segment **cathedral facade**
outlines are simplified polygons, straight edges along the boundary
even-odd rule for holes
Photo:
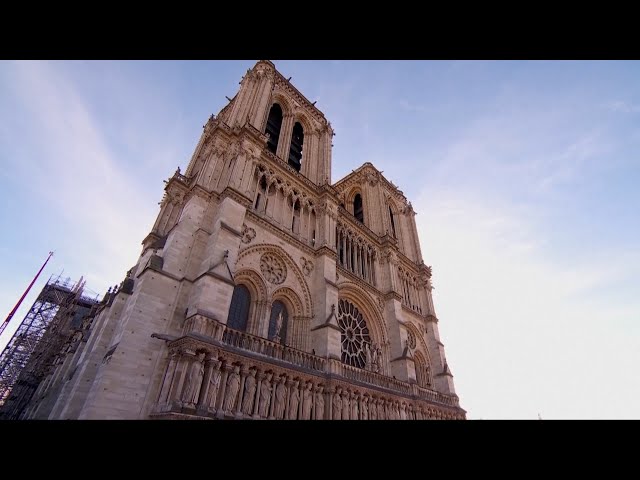
[[[73,347],[61,351],[52,369],[42,381],[21,417],[59,419],[363,419],[464,419],[440,338],[431,293],[431,268],[423,262],[412,205],[370,162],[331,185],[331,153],[333,132],[329,121],[268,61],[259,61],[243,78],[237,95],[215,116],[211,115],[185,172],[179,170],[167,180],[157,220],[144,242],[140,258],[119,287],[108,293],[83,326]]]

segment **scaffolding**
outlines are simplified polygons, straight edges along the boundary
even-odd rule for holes
[[[18,419],[40,384],[53,369],[58,361],[65,345],[73,334],[82,327],[83,320],[88,316],[94,306],[98,305],[97,294],[85,290],[82,277],[78,282],[71,282],[69,278],[63,279],[58,275],[49,279],[4,350],[0,358],[0,419]]]

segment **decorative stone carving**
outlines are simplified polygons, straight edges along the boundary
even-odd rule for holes
[[[254,399],[256,388],[255,370],[251,370],[245,380],[244,395],[242,405],[242,413],[247,415],[251,415],[254,403]]]
[[[271,394],[271,388],[270,380],[271,376],[270,375],[263,380],[260,389],[259,414],[262,418],[267,418]]]
[[[309,276],[312,271],[313,271],[314,267],[313,262],[308,260],[303,257],[301,257],[300,261],[301,259],[302,270],[306,276]]]
[[[349,400],[349,393],[345,391],[342,400],[342,420],[346,420],[350,419],[350,415],[351,411]]]
[[[357,395],[354,395],[354,396],[351,401],[351,408],[352,406],[351,413],[351,419],[356,420],[360,419],[359,418],[359,399]]]
[[[325,409],[325,404],[324,399],[323,388],[324,387],[320,386],[316,389],[315,398],[314,417],[316,420],[320,420],[324,419]]]
[[[229,375],[227,382],[227,386],[225,395],[224,410],[226,412],[231,413],[234,409],[240,385],[239,367],[235,366],[233,370]]]
[[[287,270],[283,261],[272,253],[266,253],[262,255],[260,262],[260,268],[263,275],[268,282],[277,285],[283,283],[287,275]]]
[[[221,378],[220,361],[214,361],[213,369],[209,383],[209,393],[208,391],[209,399],[209,408],[214,409],[216,402],[218,390],[220,385]]]
[[[342,412],[342,403],[341,392],[343,391],[339,387],[333,395],[332,403],[333,419],[336,420],[340,420]]]
[[[296,420],[297,418],[299,401],[300,397],[297,386],[298,386],[298,382],[294,382],[291,386],[291,394],[289,400],[289,406],[287,418],[292,420]]]
[[[256,233],[254,229],[250,227],[247,227],[247,225],[243,224],[241,232],[242,236],[242,237],[241,241],[246,244],[250,243],[255,237]]]
[[[306,383],[306,387],[303,391],[302,412],[302,419],[307,420],[311,419],[311,415],[313,396],[312,388],[313,384],[309,381]]]
[[[367,420],[369,419],[368,410],[368,396],[366,395],[362,398],[361,413],[361,419],[363,420]]]
[[[366,173],[365,178],[366,182],[368,182],[370,186],[375,186],[378,182],[378,177],[376,173],[371,171],[370,171]]]
[[[408,348],[412,351],[415,350],[416,346],[416,339],[415,335],[411,329],[407,329],[407,344]]]
[[[274,415],[276,419],[283,419],[284,414],[286,391],[287,390],[284,384],[285,382],[285,377],[283,376],[280,380],[276,387],[275,394]]]
[[[203,361],[205,354],[200,352],[192,363],[189,369],[189,372],[185,384],[182,397],[182,402],[186,404],[194,404],[197,402],[198,396],[204,373],[204,368]]]

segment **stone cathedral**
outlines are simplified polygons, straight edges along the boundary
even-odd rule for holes
[[[210,117],[184,174],[179,169],[167,180],[157,219],[143,243],[142,253],[121,284],[107,294],[83,324],[82,332],[69,340],[36,391],[22,418],[77,419],[176,419],[391,420],[464,419],[440,337],[431,292],[431,268],[423,262],[412,205],[370,162],[331,185],[332,124],[268,61],[260,61],[244,75],[236,96],[217,114]]]

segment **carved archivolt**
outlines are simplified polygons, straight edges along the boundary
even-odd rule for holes
[[[407,339],[409,348],[413,350],[416,349],[416,336],[412,330],[411,329],[407,329]]]
[[[287,270],[284,262],[273,253],[266,253],[262,255],[260,262],[260,268],[263,275],[268,282],[277,285],[283,283],[287,275]]]
[[[236,284],[242,284],[248,286],[250,289],[255,291],[253,293],[258,300],[266,300],[267,296],[267,291],[264,282],[260,276],[255,272],[251,270],[245,269],[239,271],[235,273],[234,278]]]
[[[369,295],[363,289],[353,282],[346,282],[339,285],[339,298],[349,300],[358,307],[359,311],[365,316],[371,337],[373,342],[380,344],[386,344],[388,341],[386,324],[380,310],[374,307],[374,303]]]
[[[277,300],[286,299],[293,306],[293,310],[290,314],[290,319],[292,315],[293,316],[303,316],[304,312],[302,304],[298,296],[294,291],[287,287],[281,287],[272,293],[271,303]]]
[[[422,334],[417,326],[410,322],[406,322],[405,325],[409,342],[411,342],[412,337],[414,342],[415,347],[411,347],[418,351],[422,351],[427,359],[427,364],[430,365],[431,363],[431,358],[429,350],[423,334]]]

